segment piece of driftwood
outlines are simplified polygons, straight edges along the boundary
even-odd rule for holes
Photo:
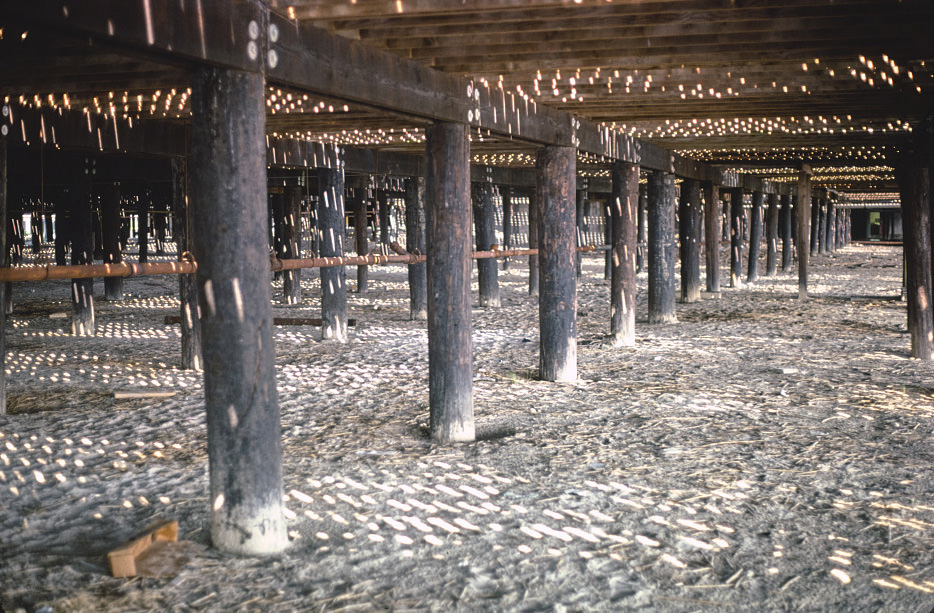
[[[273,325],[296,325],[321,326],[323,321],[319,318],[283,317],[273,317]],[[166,315],[164,321],[165,325],[181,324],[181,317],[176,315]],[[348,321],[348,326],[356,326],[356,319],[350,318]]]
[[[138,565],[147,554],[152,555],[157,548],[157,543],[176,543],[178,538],[178,522],[174,520],[162,520],[151,525],[142,532],[120,547],[108,553],[108,561],[112,576],[117,577],[132,577],[138,574]]]
[[[114,398],[118,400],[123,399],[159,398],[166,398],[174,396],[179,392],[175,391],[163,391],[131,390],[120,390],[114,392]]]

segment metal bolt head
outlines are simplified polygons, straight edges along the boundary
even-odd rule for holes
[[[248,34],[251,40],[256,40],[258,37],[260,32],[259,25],[255,20],[251,20],[248,25]]]
[[[269,24],[268,30],[268,34],[270,41],[274,43],[278,41],[280,32],[277,24]]]
[[[275,49],[270,49],[268,53],[268,63],[269,67],[273,69],[277,67],[278,61],[278,55]]]

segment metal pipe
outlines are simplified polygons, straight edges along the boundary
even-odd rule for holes
[[[0,282],[27,282],[87,278],[148,276],[182,274],[193,274],[197,272],[197,263],[191,260],[184,261],[135,263],[131,262],[85,265],[0,267]],[[359,265],[414,264],[425,262],[427,257],[423,254],[387,255],[372,254],[364,256],[351,256],[324,258],[286,259],[271,258],[271,271]],[[482,259],[538,255],[538,249],[511,249],[507,250],[493,249],[495,250],[473,252],[472,259]],[[592,252],[609,250],[609,245],[590,245],[576,248],[580,252]]]

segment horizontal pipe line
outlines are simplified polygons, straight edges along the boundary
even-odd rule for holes
[[[122,277],[185,274],[193,274],[197,272],[197,263],[193,261],[171,262],[96,264],[86,265],[5,267],[0,269],[0,282],[17,282],[110,277]],[[425,262],[427,257],[423,254],[387,255],[369,254],[371,255],[280,260],[276,258],[271,258],[271,271],[362,265],[415,264]],[[495,250],[473,252],[472,259],[486,259],[538,255],[538,249],[511,249],[507,250],[493,249]],[[609,245],[589,245],[576,248],[578,252],[609,251]]]

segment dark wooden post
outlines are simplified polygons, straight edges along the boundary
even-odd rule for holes
[[[6,227],[8,200],[8,184],[9,180],[8,167],[8,149],[7,128],[4,124],[0,133],[0,227]],[[7,415],[7,401],[5,367],[6,343],[6,316],[5,309],[0,308],[0,415]],[[5,233],[0,233],[0,253],[7,253],[7,245]],[[6,284],[0,284],[0,305],[6,304]],[[9,108],[3,106],[4,115],[9,115]]]
[[[613,241],[613,235],[612,226],[613,222],[611,197],[607,197],[603,203],[602,208],[604,223],[604,244],[612,247]],[[605,252],[605,266],[604,277],[607,281],[612,279],[612,248]]]
[[[537,186],[530,191],[529,198],[529,220],[528,241],[530,249],[538,249],[540,246],[541,230],[541,217],[542,197],[540,186]],[[538,296],[540,285],[539,262],[539,255],[529,255],[529,296]],[[542,171],[536,167],[539,174]]]
[[[301,252],[301,189],[297,177],[292,177],[285,184],[283,198],[282,250],[282,257],[286,259],[293,259],[300,258]],[[300,305],[302,300],[301,289],[301,269],[282,271],[283,291],[283,303],[287,305]]]
[[[362,187],[357,187],[352,190],[353,196],[351,204],[354,214],[354,234],[355,250],[358,255],[367,255],[369,251],[367,212],[368,205],[366,195],[366,189]],[[357,293],[362,294],[366,293],[368,288],[368,265],[357,265]]]
[[[137,205],[139,237],[138,242],[138,261],[143,263],[148,261],[149,225],[149,211],[151,207],[152,197],[152,192],[151,188],[147,186],[140,192]]]
[[[419,254],[426,253],[425,220],[425,187],[424,180],[420,178],[409,178],[404,181],[405,201],[406,246],[408,253]],[[425,263],[408,265],[408,279],[410,298],[410,320],[426,320],[428,305],[426,267]]]
[[[493,194],[493,185],[488,181],[473,183],[472,189],[472,204],[476,245],[477,251],[489,251],[496,242]],[[484,307],[499,307],[501,303],[498,279],[498,265],[495,259],[479,259],[476,261],[478,274],[479,304]]]
[[[548,146],[539,150],[537,163],[539,188],[542,196],[541,221],[541,242],[539,250],[539,260],[541,268],[539,310],[540,332],[540,377],[547,381],[572,382],[577,380],[577,305],[575,263],[576,250],[575,231],[578,226],[576,222],[576,150],[571,147]]]
[[[818,211],[819,211],[817,232],[818,244],[818,254],[824,254],[827,250],[826,240],[827,224],[827,202],[826,197],[818,196]]]
[[[730,215],[731,223],[731,281],[730,286],[734,288],[740,287],[741,283],[742,267],[744,205],[743,204],[743,189],[734,187],[731,191]]]
[[[819,251],[820,233],[820,203],[817,196],[812,195],[810,200],[811,224],[811,231],[809,236],[810,242],[810,255],[817,255]]]
[[[509,185],[502,185],[500,190],[502,205],[502,218],[503,248],[509,250],[512,244],[512,189]],[[502,258],[502,270],[508,270],[509,258]]]
[[[390,236],[390,218],[389,195],[388,190],[380,189],[377,192],[377,205],[379,228],[379,233],[381,248],[381,252],[386,252],[391,241]]]
[[[646,265],[647,239],[648,213],[648,195],[647,184],[641,184],[639,190],[639,209],[637,229],[637,239],[638,243],[637,252],[637,273],[645,271]]]
[[[472,393],[472,356],[470,283],[472,266],[471,249],[470,152],[468,125],[452,123],[437,123],[426,128],[426,151],[427,161],[426,188],[428,307],[429,381],[430,430],[433,439],[442,443],[474,441],[475,433]]]
[[[120,197],[120,185],[110,176],[102,189],[101,198],[101,218],[102,226],[103,258],[104,264],[116,264],[122,262],[122,249],[120,231],[121,218]],[[109,301],[119,301],[123,299],[123,277],[104,277],[105,299]]]
[[[779,223],[782,246],[781,268],[783,272],[788,270],[792,261],[792,235],[793,217],[791,203],[791,196],[783,194],[780,199]]]
[[[649,174],[648,191],[648,323],[673,323],[677,321],[675,306],[675,254],[677,247],[675,237],[675,187],[673,174],[657,171]]]
[[[581,246],[587,243],[585,229],[586,221],[585,212],[586,190],[577,189],[575,192],[575,208],[576,230],[576,246]],[[581,252],[575,251],[576,273],[577,278],[580,279],[582,272],[582,256]]]
[[[766,276],[774,276],[777,271],[778,252],[779,216],[778,195],[773,193],[768,195],[768,206],[766,214],[766,237],[767,247]]]
[[[826,224],[825,251],[828,253],[834,253],[836,245],[836,209],[834,203],[828,196],[826,203],[826,212],[827,220]]]
[[[268,196],[270,218],[271,244],[272,250],[276,258],[283,259],[285,256],[284,251],[285,251],[283,239],[285,220],[285,202],[284,185],[279,184],[281,181],[272,181],[271,189]],[[283,275],[283,271],[277,271],[273,274],[276,280],[282,279]]]
[[[706,276],[706,288],[708,292],[718,293],[720,289],[720,239],[721,217],[721,206],[719,188],[710,181],[703,184],[705,202],[704,207],[705,222],[704,226],[705,236]]]
[[[201,300],[204,361],[204,391],[207,414],[212,543],[221,550],[249,555],[276,554],[288,545],[282,501],[280,421],[276,394],[267,221],[264,80],[262,74],[201,67],[193,76],[190,162],[193,242]]]
[[[612,237],[610,242],[612,259],[611,296],[611,335],[615,346],[633,346],[635,342],[635,306],[637,286],[636,276],[637,231],[639,212],[639,181],[640,169],[638,165],[616,161],[612,170],[612,193],[610,203]]]
[[[931,167],[913,151],[905,154],[896,166],[896,170],[901,199],[903,220],[905,268],[907,291],[908,330],[910,335],[912,357],[930,361],[934,352],[934,318],[932,314],[932,267],[930,209],[932,204],[930,179]]]
[[[337,147],[327,146],[324,151],[329,166],[317,169],[319,197],[318,204],[318,222],[320,230],[320,243],[321,257],[344,257],[343,240],[345,221],[345,211],[344,200],[345,196],[343,162]],[[321,306],[322,312],[322,339],[347,342],[346,270],[344,266],[320,268],[320,273],[322,296]]]
[[[684,179],[681,185],[679,204],[679,219],[681,274],[681,300],[686,303],[693,303],[700,299],[701,286],[700,281],[700,237],[702,208],[700,202],[700,182],[692,179]]]
[[[91,210],[89,197],[91,177],[88,161],[81,159],[74,172],[68,195],[71,210],[72,242],[71,265],[92,264],[94,247]],[[72,304],[73,310],[72,333],[79,336],[94,336],[96,331],[93,295],[93,279],[72,279]]]
[[[203,366],[202,356],[201,313],[197,280],[196,275],[179,275],[180,318],[181,322],[181,368],[188,370],[201,370]],[[193,252],[191,206],[187,197],[188,191],[187,158],[176,157],[171,160],[172,189],[173,235],[177,248],[178,259],[182,261],[192,256]]]
[[[747,282],[752,283],[756,281],[758,277],[758,263],[761,246],[763,224],[762,223],[762,212],[764,200],[764,194],[754,190],[752,200],[752,207],[750,212],[749,235],[749,248],[747,268]]]
[[[71,239],[71,214],[69,210],[67,199],[67,188],[58,194],[58,198],[54,204],[55,218],[54,229],[55,257],[56,265],[62,266],[66,265],[67,249]]]
[[[797,247],[799,277],[798,282],[798,296],[799,300],[807,299],[808,293],[807,287],[808,281],[808,261],[809,257],[808,248],[809,238],[811,234],[810,230],[811,214],[811,167],[805,164],[799,173],[797,183]],[[813,241],[810,248],[814,248]]]

